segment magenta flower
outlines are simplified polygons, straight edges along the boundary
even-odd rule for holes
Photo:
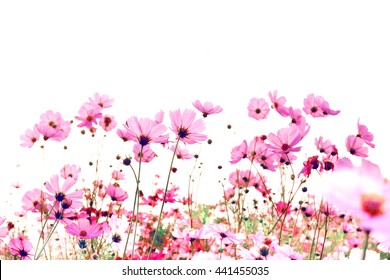
[[[361,228],[374,234],[382,238],[390,239],[390,184],[384,179],[378,166],[362,158],[362,165],[357,167],[352,166],[350,160],[338,161],[334,172],[326,174],[324,190],[324,196],[329,203],[342,210],[351,213],[360,220]]]
[[[176,135],[176,140],[178,139],[182,141],[183,143],[188,144],[193,144],[198,143],[207,139],[207,135],[201,134],[205,129],[204,123],[202,119],[195,120],[196,112],[191,110],[186,109],[182,114],[179,108],[178,110],[170,112],[171,125],[171,129]]]
[[[293,123],[299,125],[303,123],[306,123],[306,119],[305,118],[302,114],[302,111],[299,109],[294,109],[291,107],[289,107],[289,116],[291,119],[291,123]]]
[[[112,104],[114,100],[109,98],[107,95],[100,95],[99,93],[95,93],[93,98],[89,98],[90,104],[92,104],[94,106],[98,106],[102,108],[102,109],[112,107]]]
[[[252,162],[253,161],[261,155],[267,148],[265,144],[264,145],[264,140],[261,136],[257,136],[252,139],[248,146],[246,154],[248,159]]]
[[[274,108],[281,116],[285,117],[289,116],[289,108],[285,107],[284,105],[286,102],[286,98],[284,97],[277,97],[277,91],[272,92],[274,93],[269,92],[268,95],[272,103],[271,108]]]
[[[300,151],[301,147],[293,147],[300,142],[301,138],[302,137],[299,129],[294,126],[291,126],[287,128],[283,128],[278,131],[276,136],[274,133],[270,133],[267,138],[269,140],[269,144],[266,145],[270,148],[268,149],[270,149],[276,153],[282,153],[286,154],[292,152],[296,152]]]
[[[136,117],[131,117],[126,121],[125,126],[129,133],[131,140],[138,143],[142,146],[150,145],[148,144],[153,143],[167,143],[169,138],[168,134],[163,134],[166,130],[166,126],[153,120],[147,118],[143,118],[139,119]]]
[[[66,232],[70,234],[78,237],[81,239],[89,239],[98,237],[102,234],[103,230],[103,226],[102,224],[94,223],[91,224],[89,220],[86,218],[82,218],[77,220],[77,223],[73,223],[67,224],[66,229],[65,227]]]
[[[229,182],[235,187],[249,187],[254,185],[256,176],[249,170],[242,171],[238,171],[238,170],[230,173],[229,178]]]
[[[80,120],[82,122],[77,126],[80,127],[85,127],[89,129],[93,128],[93,124],[97,124],[97,120],[101,118],[102,117],[102,113],[101,112],[102,108],[98,105],[90,104],[92,103],[85,102],[81,107],[78,112],[79,115],[74,117],[76,120]]]
[[[20,238],[11,238],[10,243],[9,241],[8,247],[10,251],[11,254],[18,257],[22,260],[31,260],[33,255],[29,252],[32,250],[32,245],[30,241],[24,240]]]
[[[21,144],[22,147],[26,147],[31,148],[35,142],[39,140],[40,136],[40,133],[38,129],[38,125],[35,125],[32,131],[31,129],[26,130],[25,134],[20,136],[20,138],[23,142]]]
[[[249,117],[251,117],[257,120],[264,119],[268,116],[269,112],[270,111],[269,106],[265,99],[261,98],[251,98],[247,108]]]
[[[202,112],[204,118],[211,114],[215,114],[220,113],[223,109],[219,106],[218,105],[214,107],[212,103],[210,102],[206,102],[203,104],[198,100],[197,100],[193,102],[193,106],[201,112]]]
[[[302,173],[305,177],[309,177],[311,175],[311,171],[314,170],[318,170],[319,167],[319,172],[322,172],[324,169],[323,161],[322,163],[318,158],[320,156],[316,155],[315,156],[309,157],[303,164],[304,166],[298,175],[298,178]]]
[[[113,116],[106,115],[100,118],[99,124],[106,132],[110,131],[115,128],[117,124]]]
[[[37,127],[38,131],[42,134],[45,141],[51,139],[59,142],[65,139],[69,134],[71,129],[70,126],[70,122],[63,120],[60,113],[55,113],[50,110],[43,114],[42,114],[40,118],[41,120]]]
[[[124,202],[128,197],[128,195],[122,188],[118,187],[113,186],[115,185],[110,185],[106,187],[105,186],[105,191],[108,196],[110,196],[112,201],[115,201],[119,203]]]
[[[332,144],[330,140],[328,140],[324,141],[322,136],[318,137],[320,138],[315,138],[315,144],[317,148],[317,149],[320,153],[324,153],[328,155],[330,155],[333,150],[334,145]]]
[[[364,142],[372,148],[376,147],[375,146],[372,142],[374,138],[373,134],[367,130],[369,129],[364,125],[360,124],[359,119],[357,124],[358,128],[358,133],[356,136],[361,138]]]
[[[368,155],[368,148],[363,146],[366,143],[361,138],[353,135],[349,135],[346,140],[345,144],[346,144],[347,151],[352,155],[358,156],[361,157],[367,157]]]
[[[133,134],[127,129],[117,129],[117,135],[125,142],[129,141],[133,139]]]

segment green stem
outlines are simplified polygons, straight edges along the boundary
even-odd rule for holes
[[[135,239],[139,214],[138,216],[139,206],[139,194],[140,196],[139,189],[140,178],[141,168],[142,158],[143,146],[141,146],[140,155],[140,159],[138,171],[138,177],[135,173],[134,169],[132,168],[134,174],[136,178],[136,188],[133,206],[132,214],[128,232],[127,236],[124,250],[123,254],[122,259],[125,259],[125,257],[129,240],[132,227],[133,223],[133,217],[135,209],[136,211],[136,223],[134,233],[134,237],[132,249],[132,253],[131,258],[133,258],[134,251]]]
[[[152,242],[150,246],[148,256],[148,261],[150,258],[150,256],[154,245],[158,230],[160,226],[162,217],[162,214],[165,203],[166,196],[168,189],[170,178],[172,171],[173,163],[176,156],[176,153],[180,139],[180,137],[178,137],[173,154],[171,161],[168,175],[163,199],[162,204],[159,215],[159,217],[157,225],[155,232],[153,236]]]
[[[42,236],[48,220],[49,220],[49,217],[54,208],[55,205],[57,201],[55,201],[50,210],[49,213],[48,213],[41,230],[41,232],[38,239],[36,247],[36,250],[34,256],[34,260],[37,256],[37,252],[39,244],[41,239],[43,239]],[[42,202],[41,203],[42,205]]]
[[[34,255],[34,260],[38,260],[45,247],[53,234],[56,228],[59,223],[59,220],[56,220],[56,221],[47,238],[38,254],[35,257]]]
[[[369,238],[370,232],[367,230],[365,230],[365,240],[363,250],[362,260],[365,260],[366,256],[366,253],[368,248]]]

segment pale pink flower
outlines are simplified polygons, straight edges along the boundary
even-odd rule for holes
[[[9,230],[8,232],[8,227],[0,227],[0,246],[3,242],[4,244],[3,238],[5,238],[8,234]],[[0,225],[2,225],[5,221],[6,219],[2,217],[0,217]]]
[[[178,108],[178,110],[170,112],[171,125],[171,129],[175,134],[177,139],[181,140],[184,144],[193,144],[198,143],[207,139],[207,135],[201,134],[205,129],[204,123],[202,119],[195,120],[196,112],[191,110],[186,109],[183,113]]]
[[[309,94],[304,100],[304,106],[303,110],[306,114],[310,114],[314,117],[325,117],[329,115],[337,115],[340,111],[338,110],[336,111],[329,108],[329,104],[327,101],[326,102],[322,96],[316,96],[313,94]]]
[[[364,125],[360,124],[360,119],[358,119],[357,128],[358,126],[358,132],[356,136],[361,138],[364,142],[372,148],[376,147],[375,146],[372,142],[374,138],[373,134],[367,130],[369,129]]]
[[[65,139],[69,134],[71,129],[70,126],[70,122],[64,120],[59,112],[54,112],[50,110],[45,113],[41,115],[40,119],[41,119],[37,127],[38,131],[42,134],[45,141],[49,139],[57,141],[61,141]]]
[[[11,238],[10,242],[8,243],[8,247],[10,251],[11,254],[18,257],[22,260],[31,260],[33,255],[29,252],[32,250],[32,245],[30,241],[24,240],[20,238]]]
[[[379,237],[390,238],[390,206],[390,184],[384,180],[378,166],[362,158],[362,163],[360,167],[351,166],[347,162],[342,164],[338,161],[335,169],[333,173],[327,173],[325,178],[324,195],[328,202],[339,208],[352,214],[359,220],[362,229],[377,235]]]
[[[164,118],[164,112],[160,110],[160,112],[157,112],[155,115],[155,122],[158,123],[162,123]]]
[[[153,150],[150,149],[149,145],[143,146],[141,144],[135,143],[133,147],[134,159],[138,162],[149,162],[155,158],[156,156],[156,155]]]
[[[239,145],[234,147],[231,152],[231,158],[230,163],[233,164],[237,163],[242,159],[247,158],[247,151],[248,147],[247,142],[246,140],[242,140],[244,141]]]
[[[34,189],[30,191],[27,191],[24,195],[22,199],[23,204],[22,208],[27,211],[30,211],[34,213],[43,211],[47,209],[46,203],[47,195],[47,194],[43,192],[39,189]]]
[[[148,118],[143,118],[139,119],[136,117],[130,117],[126,122],[124,126],[128,130],[131,140],[143,146],[149,145],[151,143],[167,143],[169,138],[168,134],[163,134],[166,130],[166,126],[162,124]]]
[[[60,171],[60,175],[63,179],[72,178],[77,181],[79,175],[81,171],[80,167],[74,164],[70,165],[71,164],[66,164]]]
[[[71,200],[72,202],[72,209],[75,209],[81,207],[82,205],[81,201],[79,201],[82,197],[83,196],[83,192],[84,191],[80,190],[70,193],[68,193],[68,192],[72,186],[76,183],[76,179],[68,177],[64,182],[61,188],[59,185],[59,177],[58,175],[54,175],[50,178],[50,182],[45,182],[45,186],[49,193],[48,198],[50,201],[54,201],[57,203],[61,203],[64,199]]]
[[[40,137],[40,133],[38,129],[38,125],[35,125],[33,129],[34,130],[28,129],[26,130],[25,134],[20,136],[20,138],[23,142],[21,144],[22,147],[26,147],[31,148],[34,144],[34,143],[38,141]]]
[[[251,98],[247,108],[249,117],[253,118],[257,120],[264,119],[268,116],[270,110],[269,105],[264,98]]]
[[[125,178],[123,173],[119,170],[114,170],[111,175],[111,178],[117,181],[122,180]]]
[[[320,138],[315,138],[315,144],[317,149],[320,153],[324,153],[328,155],[332,153],[334,145],[332,144],[330,140],[326,140],[326,141],[323,140],[323,136],[318,137]]]
[[[204,226],[207,228],[205,228],[206,232],[211,234],[221,241],[225,244],[241,244],[244,238],[242,234],[236,234],[229,231],[228,227],[224,224],[212,224]]]
[[[293,123],[299,125],[302,123],[306,123],[306,120],[304,116],[302,115],[302,111],[299,109],[294,109],[291,107],[289,107],[289,116],[291,119],[291,123]]]
[[[128,195],[122,188],[114,186],[115,185],[110,185],[104,188],[107,195],[111,197],[111,200],[116,202],[121,203],[125,201],[128,197]]]
[[[67,224],[66,229],[65,227],[66,232],[70,234],[78,237],[81,239],[89,239],[99,237],[103,232],[103,224],[99,224],[95,222],[91,223],[90,222],[87,218],[80,218],[82,219],[78,219],[76,223],[71,223]]]
[[[295,127],[289,127],[287,128],[283,128],[278,131],[276,136],[274,133],[270,133],[267,138],[269,142],[267,145],[271,150],[277,153],[284,153],[286,154],[292,152],[296,152],[300,151],[301,147],[293,147],[300,142],[301,138],[301,134],[300,130]]]
[[[113,116],[107,115],[100,117],[99,125],[107,132],[110,131],[115,128],[117,124]]]
[[[203,117],[207,117],[208,115],[220,113],[223,109],[219,106],[218,105],[214,107],[212,103],[210,102],[206,102],[202,104],[199,100],[197,100],[193,102],[193,106],[200,111],[203,115]]]
[[[100,95],[99,93],[95,93],[93,97],[94,98],[89,98],[89,100],[92,105],[101,107],[103,110],[103,108],[107,108],[112,107],[112,106],[114,99],[110,99],[107,95]]]
[[[182,160],[190,159],[194,157],[194,155],[190,153],[189,152],[187,149],[182,148],[179,146],[177,146],[176,151],[176,157],[179,159],[184,159]],[[172,151],[175,151],[175,147],[176,146],[172,145],[168,148]]]
[[[133,134],[127,129],[117,129],[117,131],[116,132],[119,137],[125,142],[129,141],[133,139]]]
[[[304,259],[303,255],[299,254],[300,253],[295,252],[293,248],[287,244],[279,246],[280,245],[275,246],[275,254],[271,257],[268,259],[279,260],[302,260]]]
[[[289,116],[289,108],[285,107],[284,105],[286,102],[286,98],[284,97],[277,97],[277,91],[273,91],[272,93],[271,90],[268,94],[269,97],[272,103],[271,108],[274,108],[281,116],[285,117]]]
[[[364,146],[365,142],[359,137],[353,135],[349,135],[346,139],[345,144],[348,152],[352,155],[362,157],[367,157],[368,155],[368,148]]]
[[[249,170],[241,171],[237,170],[230,173],[229,178],[229,182],[235,187],[241,187],[241,188],[245,187],[249,187],[254,185],[256,176],[254,173]]]

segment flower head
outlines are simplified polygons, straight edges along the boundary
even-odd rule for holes
[[[143,118],[139,119],[136,117],[131,117],[125,122],[125,127],[129,133],[126,136],[130,137],[131,140],[138,143],[142,146],[150,145],[148,144],[152,143],[168,143],[168,134],[163,134],[166,130],[166,126],[162,124],[148,118]]]
[[[190,110],[186,109],[182,113],[179,108],[178,110],[170,112],[171,125],[171,129],[176,135],[176,139],[180,140],[186,144],[194,144],[207,139],[207,135],[201,134],[205,129],[204,123],[202,119],[195,120],[196,115],[195,111]]]
[[[198,100],[197,100],[193,102],[194,107],[203,113],[203,117],[207,117],[208,115],[213,114],[220,113],[223,109],[219,106],[215,106],[215,108],[211,102],[206,102],[203,104]]]
[[[11,238],[10,243],[9,241],[8,247],[12,255],[19,257],[22,260],[31,260],[32,255],[33,256],[30,252],[32,250],[32,246],[31,242],[28,241],[20,238]]]
[[[276,136],[274,133],[270,133],[267,138],[269,140],[269,144],[266,145],[273,151],[277,153],[282,153],[287,154],[287,153],[300,151],[301,147],[293,147],[300,142],[301,138],[301,133],[299,129],[293,126],[291,126],[287,128],[283,128],[278,131]]]
[[[76,223],[71,223],[67,224],[66,228],[66,232],[70,234],[78,237],[82,239],[89,239],[93,238],[98,237],[102,234],[103,230],[103,226],[102,224],[94,223],[90,223],[89,219],[83,218],[79,218]]]
[[[261,98],[251,98],[247,108],[249,117],[253,118],[257,120],[264,119],[268,116],[269,112],[270,111],[269,106],[265,99]]]

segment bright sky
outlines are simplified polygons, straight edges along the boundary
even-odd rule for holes
[[[0,111],[3,126],[1,150],[1,204],[7,198],[12,183],[21,182],[25,190],[34,188],[51,169],[55,170],[62,160],[85,157],[89,161],[97,148],[89,142],[81,154],[76,151],[85,143],[80,142],[66,154],[61,149],[62,145],[48,145],[44,159],[51,159],[42,164],[40,148],[26,149],[20,147],[19,135],[39,121],[40,115],[48,110],[59,111],[67,119],[73,118],[82,104],[96,92],[114,97],[114,107],[107,111],[115,116],[118,123],[123,123],[129,116],[152,117],[161,109],[167,112],[180,108],[191,108],[193,100],[210,101],[223,107],[223,113],[206,118],[207,132],[213,140],[213,145],[203,145],[201,152],[206,158],[200,184],[199,197],[210,197],[210,191],[218,187],[217,194],[222,193],[216,182],[226,176],[232,147],[257,134],[276,132],[281,126],[271,120],[280,118],[272,111],[267,121],[259,122],[247,117],[246,107],[251,97],[267,97],[268,92],[275,90],[287,98],[287,105],[302,108],[304,98],[311,93],[324,96],[332,108],[342,110],[338,117],[312,121],[312,137],[322,135],[338,144],[339,150],[343,150],[345,136],[356,133],[357,118],[374,134],[375,149],[370,150],[370,159],[380,165],[384,175],[390,177],[389,153],[387,148],[390,131],[387,121],[388,105],[384,98],[389,95],[390,42],[388,38],[390,23],[385,2],[347,1],[329,1],[319,4],[309,1],[197,1],[131,1],[68,1],[60,4],[49,1],[4,2],[0,3],[0,92],[3,98],[3,105]],[[114,153],[130,154],[119,142],[109,148]],[[165,182],[168,165],[165,169],[154,172],[162,176],[161,183]],[[233,130],[226,130],[226,124],[232,124]],[[195,154],[200,147],[189,147]],[[227,168],[217,170],[219,163]]]

